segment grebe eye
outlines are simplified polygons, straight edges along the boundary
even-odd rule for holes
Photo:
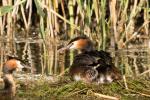
[[[66,47],[70,49],[73,48],[74,43],[73,42],[71,43]]]
[[[72,46],[74,43],[73,42],[68,45]]]

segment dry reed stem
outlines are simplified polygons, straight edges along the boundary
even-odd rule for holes
[[[98,0],[93,0],[93,5],[95,13],[97,23],[99,23],[100,15],[99,3]]]
[[[47,49],[46,50],[46,45],[43,45],[43,52],[44,50],[43,55],[43,59],[41,59],[41,62],[44,62],[40,65],[42,65],[42,72],[43,74],[45,69],[46,69],[47,64],[46,60],[47,61],[46,57],[47,59],[46,55],[48,54],[46,53]]]
[[[138,77],[142,76],[148,73],[150,73],[150,69],[148,70],[147,70],[142,73],[138,75]]]
[[[50,9],[50,12],[54,14],[58,17],[65,21],[66,23],[70,24],[70,25],[78,30],[80,30],[80,28],[74,24],[70,23],[70,21],[69,21],[54,11],[55,10]]]
[[[6,20],[6,16],[3,16],[2,27],[3,30],[2,31],[1,35],[3,35],[4,28],[6,23],[5,24]]]
[[[2,35],[3,31],[4,27],[3,29],[2,17],[0,17],[0,35]]]
[[[95,96],[101,98],[105,98],[111,100],[119,100],[119,98],[115,97],[102,94],[93,92],[94,91],[88,90],[87,93],[87,95],[90,95]]]
[[[21,3],[21,11],[23,19],[25,26],[26,29],[28,29],[28,25],[27,22],[24,11],[23,5]]]
[[[74,24],[70,23],[70,21],[65,18],[53,10],[48,8],[47,6],[38,1],[39,3],[42,7],[43,8],[47,9],[47,11],[49,11],[54,14],[58,17],[63,20],[67,23],[71,25],[73,27],[78,30],[80,30],[80,27]]]
[[[57,17],[58,16],[54,15],[54,28],[55,26],[54,34],[56,37],[57,33],[58,31],[59,33],[59,25],[57,21]],[[58,0],[54,0],[53,2],[54,4],[53,5],[54,7],[54,11],[57,12],[58,12]]]
[[[125,75],[123,75],[123,79],[125,87],[125,89],[128,89],[127,81]]]
[[[57,77],[61,77],[62,76],[68,71],[69,71],[69,68],[66,68],[63,72],[58,75],[57,76]]]
[[[12,16],[14,17],[18,12],[19,5],[18,5],[20,1],[21,0],[17,0],[14,5],[13,7]]]
[[[144,23],[150,20],[149,13],[147,9],[145,9],[144,12]],[[144,27],[146,31],[145,32],[148,36],[149,32],[149,24],[146,24],[148,25],[144,25],[146,26]],[[147,3],[147,8],[149,8],[148,1]]]
[[[79,93],[83,91],[87,90],[87,88],[83,88],[85,89],[82,89],[78,91],[76,91],[72,93],[70,93],[66,96],[64,97],[69,97]]]
[[[126,89],[129,91],[133,92],[137,94],[139,94],[143,96],[150,97],[150,95],[148,94],[143,93],[135,91],[131,89]]]
[[[129,18],[129,22],[127,26],[126,27],[125,32],[127,36],[127,40],[131,33],[129,32],[132,31],[134,30],[132,29],[131,28],[133,24],[134,23],[133,18],[135,15],[136,10],[137,6],[137,0],[135,0],[134,3],[134,5]],[[130,30],[131,31],[129,31],[129,30]]]
[[[29,13],[27,26],[28,28],[26,29],[29,29],[31,22],[32,9],[32,0],[28,0],[26,5],[26,9],[29,9]]]
[[[4,48],[2,47],[4,47],[3,43],[1,43],[1,47],[0,54],[1,55],[0,58],[0,70],[2,73],[2,69],[4,60],[3,61],[4,53]]]
[[[52,26],[53,24],[51,19],[53,18],[53,17],[51,13],[50,12],[50,8],[48,8],[47,11],[48,14],[46,15],[48,16],[47,19],[47,30],[48,28],[47,32],[49,35],[50,36],[53,38],[54,38],[54,35],[52,34],[54,31],[52,27],[54,26]]]
[[[133,66],[135,69],[135,75],[138,75],[139,73],[138,67],[136,61],[137,63],[137,57],[134,57],[133,60],[133,65],[135,66]]]
[[[4,17],[0,17],[1,23],[0,22],[1,26],[0,28],[2,29],[0,29],[1,31],[1,35],[3,35],[4,29],[4,27],[6,23],[6,15],[2,16]],[[2,0],[2,4],[3,6],[7,6],[8,5],[6,1],[7,0]]]
[[[117,18],[116,5],[116,0],[111,0],[109,5],[110,11],[110,15],[111,19],[110,17],[112,23],[113,31],[116,44],[118,42],[119,34],[117,32],[117,25],[116,27],[117,22]]]
[[[77,12],[77,15],[75,19],[75,23],[77,26],[79,19],[79,14],[80,10],[78,5],[77,9],[76,14]]]
[[[54,67],[56,71],[55,75],[56,73],[57,75],[58,69],[58,61],[57,48],[56,44],[55,43],[54,52],[54,59],[55,57],[54,62]],[[64,71],[66,69],[63,67],[60,68],[60,73]]]

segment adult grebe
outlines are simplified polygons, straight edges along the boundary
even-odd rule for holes
[[[21,70],[23,68],[29,68],[22,64],[21,63],[19,60],[15,59],[10,59],[4,63],[3,68],[3,75],[4,87],[5,88],[0,91],[0,95],[1,99],[11,99],[15,96],[16,90],[16,86],[15,82],[13,78],[13,74],[12,76],[13,71],[15,71],[17,69]]]
[[[119,71],[114,65],[112,61],[112,58],[108,52],[101,50],[99,51],[95,50],[95,49],[91,40],[86,36],[80,36],[71,40],[66,47],[60,49],[59,51],[67,50],[72,49],[76,49],[80,51],[81,53],[75,56],[72,64],[70,68],[70,74],[73,78],[74,80],[78,81],[80,80],[89,83],[93,82],[102,83],[112,82],[114,80],[120,79],[120,75],[121,76]]]

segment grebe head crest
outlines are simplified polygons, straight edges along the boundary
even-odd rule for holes
[[[94,47],[92,41],[86,36],[78,36],[80,37],[76,37],[71,40],[67,45],[67,46],[60,49],[58,50],[60,51],[72,49],[76,49],[81,51],[82,52],[90,51],[94,50]]]
[[[3,68],[3,73],[6,74],[11,74],[14,70],[18,69],[19,70],[23,70],[21,69],[26,68],[31,69],[29,67],[24,64],[19,60],[13,58],[8,60],[4,63]]]

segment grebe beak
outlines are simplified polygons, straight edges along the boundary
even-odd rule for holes
[[[72,43],[68,44],[68,45],[57,50],[57,52],[60,52],[61,53],[65,51],[66,50],[74,49],[75,48],[74,43]]]
[[[23,68],[31,70],[31,67],[28,66],[22,63],[18,60],[16,61],[17,65],[17,71],[22,71],[22,69],[25,69]]]

